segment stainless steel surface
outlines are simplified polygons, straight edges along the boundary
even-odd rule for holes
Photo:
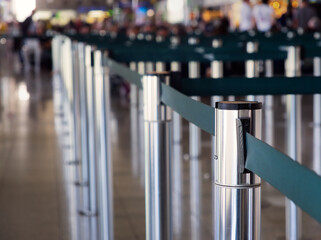
[[[82,203],[79,207],[79,210],[86,210],[86,211],[90,209],[89,204],[89,185],[88,187],[89,179],[89,160],[88,129],[88,121],[87,117],[88,113],[87,102],[87,93],[86,76],[85,53],[85,45],[82,43],[78,43],[78,49],[79,71],[79,78],[80,100],[80,130],[81,152],[81,178],[80,182],[82,185],[80,189],[82,195],[81,199]],[[83,239],[89,238],[89,218],[82,218],[83,224],[80,230],[82,231]]]
[[[81,149],[80,134],[80,106],[79,83],[79,69],[78,48],[77,43],[73,42],[71,46],[72,54],[72,86],[73,98],[71,103],[72,109],[72,119],[73,125],[72,123],[73,151],[73,155],[72,159],[75,163],[74,167],[75,177],[74,181],[79,183],[82,179],[81,172],[80,158],[81,160],[81,152],[80,147]],[[73,227],[74,231],[73,232],[73,239],[80,239],[80,233],[81,235],[80,226],[81,221],[78,215],[78,210],[82,203],[82,198],[81,200],[82,194],[81,189],[80,189],[72,183],[72,186],[75,190],[76,204],[76,208],[74,209],[75,213],[75,224]]]
[[[267,95],[266,94],[264,103],[265,115],[265,125],[266,123],[265,131],[265,142],[272,146],[274,146],[274,110],[273,103],[274,105],[273,96],[271,95]],[[271,60],[266,60],[265,63],[265,77],[273,77],[273,61]]]
[[[143,160],[144,158],[145,147],[144,136],[144,100],[143,91],[141,88],[138,92],[138,141],[138,145],[139,151],[138,151],[140,170],[141,173],[140,178],[141,185],[144,186],[145,182],[145,177],[144,179],[145,173],[145,164]],[[146,74],[146,70],[145,68],[146,64],[143,62],[138,62],[138,73],[142,75]]]
[[[143,92],[144,96],[144,120],[147,121],[158,121],[160,120],[165,121],[172,120],[172,112],[169,107],[161,103],[160,98],[161,98],[160,85],[159,81],[160,81],[166,84],[169,84],[169,77],[167,74],[163,74],[158,76],[156,75],[148,75],[143,78],[144,85],[143,85],[145,89],[149,89]],[[157,79],[161,78],[161,80]]]
[[[320,175],[321,175],[321,94],[315,94],[313,97],[313,123],[314,127],[313,136],[313,142],[314,146],[313,151],[313,167],[314,171]],[[314,66],[313,64],[313,68],[314,76],[321,76],[321,58],[316,56],[313,60]]]
[[[145,141],[145,183],[146,237],[147,240],[168,240],[172,239],[171,188],[171,153],[170,149],[171,143],[172,114],[170,108],[161,103],[160,97],[161,83],[169,83],[169,79],[167,74],[163,74],[161,75],[145,75],[142,80],[144,90],[144,107]]]
[[[174,62],[176,61],[170,63],[171,72],[172,71],[181,71],[181,64],[178,62]]]
[[[63,44],[64,58],[64,77],[63,82],[64,96],[64,100],[63,102],[64,106],[65,120],[67,124],[64,126],[65,140],[65,145],[68,146],[64,154],[64,159],[66,178],[70,180],[67,184],[66,189],[68,189],[69,202],[70,206],[69,210],[70,216],[71,235],[72,239],[77,239],[79,235],[78,228],[78,219],[79,221],[77,210],[79,202],[77,188],[71,183],[78,180],[79,176],[77,165],[71,165],[70,162],[75,161],[77,156],[77,152],[75,151],[77,148],[77,143],[75,137],[76,132],[77,128],[76,120],[74,114],[75,107],[74,100],[74,85],[76,78],[75,74],[73,54],[74,54],[73,49],[72,43],[69,39],[65,39]]]
[[[180,115],[174,111],[173,114],[173,143],[176,144],[180,144],[180,143],[182,139],[182,132],[181,130],[182,120]],[[181,70],[181,63],[177,62],[171,62],[170,65],[171,71],[174,72],[180,72]],[[176,44],[176,43],[175,39],[179,42],[179,38],[174,38],[174,43],[171,44]]]
[[[145,63],[146,69],[146,73],[150,73],[155,71],[154,67],[154,63],[152,62],[147,62]]]
[[[138,115],[138,90],[136,85],[131,84],[130,89],[130,121],[131,129],[130,127],[131,133],[131,142],[132,160],[131,165],[132,163],[132,169],[133,173],[137,178],[138,176],[140,171],[139,170],[140,165],[141,161],[139,161],[139,153],[140,147],[139,149],[139,144],[137,144],[137,140],[139,139],[138,130],[139,130]],[[137,71],[137,67],[138,67],[136,63],[132,62],[131,64],[130,62],[130,69],[133,71]]]
[[[216,108],[215,133],[216,131],[215,142],[215,171],[214,175],[215,181],[214,192],[215,190],[215,197],[214,201],[215,211],[214,229],[215,239],[260,239],[261,235],[261,179],[253,173],[244,170],[245,158],[239,154],[245,145],[242,145],[243,138],[239,131],[239,127],[237,123],[243,122],[248,129],[243,129],[248,131],[257,138],[261,138],[261,110],[229,110]],[[241,102],[225,102],[233,105],[242,104]]]
[[[98,225],[97,227],[97,190],[97,183],[96,179],[97,175],[97,157],[96,153],[97,147],[96,124],[95,98],[95,82],[94,80],[92,54],[93,48],[89,45],[85,45],[85,58],[86,70],[87,108],[88,130],[88,136],[89,156],[88,160],[89,174],[89,203],[89,207],[88,211],[90,214],[90,236],[92,240],[97,238]]]
[[[166,64],[163,62],[156,62],[156,72],[162,72],[166,71]]]
[[[301,130],[302,132],[301,114],[302,110],[301,105],[301,100],[302,96],[298,95],[287,95],[286,101],[287,123],[287,154],[296,161],[300,163],[302,162],[302,139]],[[288,199],[286,199],[286,240],[297,240],[302,238],[302,233],[301,210],[292,202]],[[300,55],[300,47],[290,46],[288,49],[288,56],[285,64],[286,76],[288,77],[301,76]]]
[[[199,128],[192,123],[190,123],[189,126],[189,132],[190,134],[189,139],[190,155],[190,159],[198,158],[200,156],[201,152],[201,132]],[[196,62],[189,62],[188,65],[188,74],[189,78],[196,78],[200,77],[200,63]],[[194,96],[193,99],[200,102],[200,98]]]
[[[97,187],[98,197],[99,239],[102,240],[113,240],[114,236],[113,232],[114,228],[113,219],[113,194],[112,171],[111,146],[110,133],[111,129],[110,118],[110,88],[109,69],[103,66],[103,59],[108,54],[96,49],[94,53],[94,61],[95,101],[97,146]]]

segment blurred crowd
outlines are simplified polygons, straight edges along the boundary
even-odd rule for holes
[[[52,25],[49,20],[43,21],[34,21],[35,9],[23,22],[13,21],[7,24],[7,33],[14,37],[13,46],[13,51],[17,53],[24,68],[28,70],[30,67],[30,52],[34,57],[32,63],[38,71],[42,62],[41,58],[45,57],[49,62],[51,46],[50,36],[55,32],[74,34],[94,34],[116,36],[123,36],[131,38],[135,37],[140,33],[151,33],[157,36],[166,37],[172,35],[183,37],[189,34],[196,34],[210,37],[212,36],[226,34],[233,31],[249,31],[254,30],[263,32],[270,31],[276,32],[286,29],[296,29],[302,32],[317,31],[321,30],[320,20],[315,9],[310,5],[308,0],[302,0],[301,5],[295,8],[290,0],[286,11],[282,16],[277,18],[274,10],[271,6],[268,0],[262,0],[255,4],[251,4],[250,0],[242,0],[238,12],[239,19],[237,25],[232,22],[231,15],[227,12],[221,16],[207,21],[203,19],[201,14],[194,18],[187,24],[170,24],[162,20],[155,18],[147,18],[143,24],[136,24],[134,20],[134,14],[130,9],[124,12],[121,20],[111,17],[94,21],[90,24],[80,17],[71,20],[65,25]]]
[[[255,30],[264,32],[267,31],[279,31],[283,28],[294,29],[300,29],[303,31],[319,31],[321,27],[320,20],[315,9],[309,5],[308,0],[302,0],[301,6],[294,8],[290,0],[288,5],[287,10],[281,17],[276,18],[274,10],[270,5],[268,0],[262,0],[253,6],[249,0],[242,0],[241,6],[238,10],[238,14],[239,18],[236,26],[231,20],[232,16],[228,13],[209,21],[204,21],[201,14],[197,17],[191,20],[188,25],[184,24],[171,24],[156,19],[148,18],[144,24],[135,24],[133,12],[129,10],[124,12],[122,19],[117,21],[111,17],[95,21],[90,24],[80,17],[70,20],[65,26],[53,25],[48,21],[33,21],[33,16],[34,12],[23,22],[12,21],[8,24],[7,31],[11,36],[50,35],[53,31],[57,32],[85,34],[101,34],[108,33],[112,35],[123,34],[129,37],[138,33],[152,32],[162,36],[166,36],[171,34],[180,35],[193,33],[202,34],[209,36],[220,34],[225,34],[232,31],[244,31]]]
[[[263,0],[257,4],[253,6],[251,5],[249,0],[243,0],[242,5],[240,9],[240,21],[239,30],[242,31],[257,30],[262,32],[271,31],[277,31],[283,28],[292,29],[297,29],[302,32],[319,31],[321,30],[320,20],[315,9],[310,5],[308,0],[302,0],[301,4],[298,8],[294,8],[292,3],[290,0],[288,5],[287,10],[278,20],[275,16],[273,8],[269,4],[269,0]]]

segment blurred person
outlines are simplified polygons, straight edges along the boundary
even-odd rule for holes
[[[271,29],[275,19],[274,15],[274,11],[272,7],[269,6],[269,0],[262,0],[261,3],[258,4],[253,7],[253,15],[255,24],[258,31],[265,32],[270,30]]]
[[[22,48],[22,52],[24,67],[25,71],[29,71],[31,67],[30,64],[30,56],[29,56],[32,52],[34,55],[34,67],[36,72],[39,72],[40,70],[41,51],[41,47],[40,42],[37,35],[37,28],[36,23],[32,20],[34,13],[35,15],[36,10],[33,10],[30,16],[25,19],[21,24],[21,30],[23,35],[24,41],[23,47]]]
[[[239,30],[243,32],[244,31],[248,31],[252,29],[253,29],[253,17],[252,8],[249,2],[249,0],[243,0],[240,11],[240,21]]]
[[[294,20],[295,10],[292,5],[292,1],[289,1],[287,8],[287,11],[278,19],[278,23],[280,26],[281,27],[293,28],[294,24]]]
[[[218,20],[217,23],[214,33],[216,35],[224,35],[228,33],[229,31],[230,22],[228,17],[226,16],[224,16]]]
[[[186,34],[185,27],[181,24],[172,24],[174,25],[169,25],[169,27],[171,34],[179,37],[184,37]]]
[[[320,31],[321,27],[321,23],[319,18],[315,16],[316,17],[313,17],[309,20],[308,25],[308,30],[313,32],[318,31]]]
[[[91,29],[91,25],[87,23],[83,23],[80,28],[79,31],[80,34],[84,34],[85,35],[90,33]]]
[[[302,0],[301,6],[300,7],[297,11],[295,18],[295,26],[304,30],[305,31],[309,30],[308,22],[314,17],[317,17],[317,14],[314,8],[311,7],[308,0]]]
[[[168,28],[164,25],[160,25],[162,26],[158,26],[156,32],[156,40],[159,41],[163,41],[169,36],[170,32]]]
[[[12,35],[13,39],[13,44],[12,49],[14,61],[14,69],[17,73],[21,68],[21,64],[23,63],[22,53],[21,51],[23,40],[21,36],[22,35],[21,30],[19,23],[16,19],[14,19],[11,24],[10,33]]]

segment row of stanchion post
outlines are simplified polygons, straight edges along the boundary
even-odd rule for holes
[[[109,52],[105,50],[99,50],[92,46],[63,36],[56,36],[53,40],[53,49],[54,71],[59,77],[55,77],[57,112],[63,112],[63,122],[68,133],[66,137],[64,163],[69,172],[68,180],[74,184],[68,187],[71,204],[72,225],[78,228],[74,230],[73,239],[113,239],[113,211],[112,168],[110,134],[110,96],[109,82],[110,70],[105,61]],[[212,96],[211,103],[216,110],[215,127],[216,132],[212,145],[212,173],[214,177],[213,193],[214,239],[260,239],[261,211],[261,181],[259,177],[245,169],[246,150],[244,145],[245,131],[261,139],[261,104],[252,96],[246,97],[250,101],[224,102],[222,96]],[[155,68],[157,72],[167,71],[165,62],[148,62],[133,62],[129,64],[130,69],[142,75],[143,90],[131,83],[130,100],[131,131],[132,138],[139,137],[132,140],[133,161],[138,161],[139,156],[145,155],[144,173],[146,216],[146,239],[172,239],[172,202],[176,202],[172,195],[171,163],[178,163],[180,159],[172,159],[175,145],[180,145],[182,138],[181,116],[173,111],[161,101],[161,84],[169,84],[169,75],[165,73],[152,73]],[[297,161],[301,162],[301,96],[290,95],[286,97],[288,127],[287,131],[288,155]],[[191,191],[194,198],[200,195],[200,183],[197,183],[199,168],[198,159],[201,153],[201,131],[196,125],[190,123],[189,131],[190,169]],[[298,240],[301,236],[300,210],[290,201],[286,202],[286,235],[288,240]],[[286,77],[300,76],[300,48],[295,46],[287,46],[288,57],[285,64]],[[273,96],[265,96],[266,122],[270,127],[265,132],[268,143],[274,145],[273,122]],[[315,124],[318,129],[314,134],[315,141],[321,141],[320,115],[321,95],[315,95]],[[259,75],[259,60],[246,60],[246,77],[253,78]],[[211,64],[211,78],[223,78],[223,61],[213,60]],[[188,65],[188,78],[200,78],[200,62],[190,61]],[[273,60],[265,59],[265,77],[273,77]],[[314,62],[315,76],[320,76],[320,58],[315,57]],[[172,71],[181,71],[181,63],[173,61],[169,64]],[[256,52],[259,46],[251,41],[247,46],[248,53]],[[315,167],[319,169],[320,148],[315,148]],[[215,39],[212,46],[220,47],[221,43]],[[193,38],[188,43],[197,45],[197,39]],[[198,207],[193,205],[198,199],[192,199],[191,207]],[[193,100],[200,101],[199,96],[193,96]],[[227,100],[235,100],[234,96],[230,96]],[[199,235],[195,234],[194,238],[199,240]]]

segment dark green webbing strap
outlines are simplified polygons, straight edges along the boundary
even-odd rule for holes
[[[110,70],[116,74],[120,76],[130,83],[135,85],[140,89],[142,89],[142,84],[141,80],[142,76],[136,72],[135,71],[131,71],[128,67],[122,65],[108,58],[107,57],[106,62],[107,66],[109,66]]]
[[[321,93],[321,77],[306,76],[304,77],[274,77],[270,78],[262,77],[254,78],[232,77],[216,79],[210,78],[188,79],[183,79],[182,82],[180,91],[186,95],[191,96],[219,96],[236,95],[240,96],[245,95],[270,95],[293,94],[310,94]]]
[[[161,99],[163,103],[170,107],[177,112],[183,117],[190,122],[198,126],[198,127],[211,134],[214,135],[215,129],[214,124],[215,126],[215,111],[213,107],[207,105],[197,101],[177,91],[171,87],[164,84],[162,84],[161,95]]]
[[[289,157],[263,142],[248,134],[247,133],[246,138],[247,151],[246,168],[250,170],[272,185],[295,203],[299,207],[321,223],[321,177],[312,171],[296,162]]]

